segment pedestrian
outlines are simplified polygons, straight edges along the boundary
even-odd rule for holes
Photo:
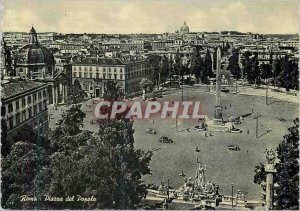
[[[153,118],[152,123],[154,123],[154,119]]]
[[[248,129],[247,134],[249,134],[249,130]]]
[[[231,103],[230,102],[230,107],[232,107]]]
[[[247,152],[248,154],[248,149]]]
[[[226,109],[227,109],[226,105],[225,108]]]

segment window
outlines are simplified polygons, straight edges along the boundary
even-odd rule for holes
[[[117,74],[114,74],[114,79],[117,79]]]
[[[8,106],[8,113],[11,113],[13,110],[13,104],[11,102]]]
[[[24,97],[22,100],[22,107],[25,107],[26,103],[26,99]]]
[[[17,125],[20,124],[21,120],[20,122],[20,113],[17,113],[16,118],[16,123]]]
[[[10,117],[8,120],[9,124],[9,128],[13,128],[14,126],[13,121],[13,117]]]
[[[84,70],[87,71],[87,67],[84,67]]]
[[[111,79],[111,74],[108,74],[108,79]]]
[[[93,90],[93,86],[90,86],[90,90]]]
[[[76,71],[76,66],[72,69]]]
[[[91,72],[90,74],[90,78],[93,78],[93,74]]]
[[[84,76],[85,79],[86,77],[87,79],[88,75],[85,71]]]
[[[18,100],[14,103],[16,103],[16,110],[19,110],[19,100]]]
[[[79,73],[79,78],[83,77],[82,76],[82,73],[80,71]]]
[[[99,73],[96,73],[96,79],[99,79]]]
[[[103,79],[107,78],[106,77],[106,74],[104,72],[103,74]]]
[[[29,118],[33,117],[32,116],[32,111],[31,106],[28,110]]]
[[[43,90],[43,98],[46,98],[46,90]]]
[[[36,94],[33,94],[33,103],[35,103],[37,99],[37,98]]]
[[[99,67],[96,67],[96,71],[98,72],[99,71]]]
[[[117,69],[115,67],[114,70],[115,74],[117,71]]]
[[[122,67],[121,69],[120,67],[120,73],[124,72],[123,71]]]
[[[42,93],[40,92],[38,92],[38,98],[39,100],[42,99]]]
[[[109,68],[108,71],[111,72],[111,68]]]
[[[76,72],[74,72],[73,75],[73,77],[76,77]]]
[[[90,67],[89,70],[92,71],[92,67]]]
[[[22,121],[25,121],[26,119],[26,111],[22,111]]]
[[[120,75],[120,79],[122,80],[123,79],[123,75]]]
[[[47,107],[47,100],[44,100],[43,103],[43,109],[45,110]]]
[[[41,101],[38,105],[39,109],[39,112],[42,111],[42,103]]]
[[[106,72],[106,68],[103,68],[103,72]]]
[[[37,113],[37,105],[34,105],[33,108],[33,112],[35,116]]]
[[[28,104],[31,104],[31,96],[28,96]]]
[[[80,72],[81,70],[81,65],[79,68]]]

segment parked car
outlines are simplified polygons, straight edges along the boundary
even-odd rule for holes
[[[241,149],[236,145],[229,145],[228,148],[230,151],[238,151]]]
[[[147,128],[146,131],[148,134],[157,134],[157,132],[151,128]]]
[[[229,130],[229,132],[234,133],[242,133],[242,130],[238,128],[233,128]]]
[[[206,127],[201,125],[197,125],[196,127],[195,125],[195,130],[201,131],[205,131],[206,129]]]
[[[226,92],[227,93],[231,91],[227,88],[222,87],[221,90],[221,92]]]
[[[165,136],[162,136],[159,140],[159,142],[164,143],[173,143],[173,140]]]

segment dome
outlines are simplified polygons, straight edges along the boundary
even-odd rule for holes
[[[44,46],[37,43],[35,44],[28,44],[24,46],[18,51],[17,58],[17,64],[37,64],[54,65],[54,58],[52,53],[45,47]]]
[[[37,37],[36,30],[32,27],[30,31],[29,40],[29,44],[28,44],[24,46],[18,51],[16,61],[17,64],[39,64],[50,65],[54,65],[54,59],[53,55],[50,50],[49,50],[38,42]]]
[[[181,28],[180,31],[183,32],[189,33],[189,27],[187,26],[185,21],[184,20],[184,24]]]

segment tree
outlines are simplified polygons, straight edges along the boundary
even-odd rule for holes
[[[210,53],[208,49],[207,50],[206,55],[205,55],[203,72],[201,75],[201,80],[202,82],[207,84],[208,82],[209,84],[208,78],[213,76],[212,65],[212,61]]]
[[[159,78],[161,73],[161,69],[160,65],[161,57],[159,55],[155,55],[151,54],[152,55],[149,55],[147,59],[150,64],[154,69],[153,73],[153,77],[155,81],[155,83],[157,86],[158,88]]]
[[[78,129],[78,125],[83,124],[83,118],[77,118],[76,124],[70,124],[69,131],[78,131],[74,133],[67,135],[61,132],[62,125],[69,122],[69,116],[81,117],[81,112],[76,108],[66,113],[59,125],[51,135],[51,151],[50,162],[48,170],[49,179],[46,188],[46,194],[58,196],[73,195],[80,195],[84,197],[90,197],[92,194],[98,201],[88,203],[78,202],[73,203],[63,202],[51,203],[46,206],[57,209],[135,209],[147,192],[142,180],[142,176],[150,173],[149,162],[153,153],[135,149],[132,124],[129,120],[122,118],[111,120],[99,125],[99,129],[97,133]],[[112,98],[116,95],[112,93]]]
[[[203,66],[203,62],[201,57],[199,49],[198,48],[194,50],[191,60],[191,70],[193,74],[194,74],[197,81],[198,84],[201,78],[201,74]]]
[[[276,179],[279,186],[276,191],[277,195],[275,199],[276,203],[276,209],[294,209],[299,210],[299,117],[294,120],[295,125],[289,128],[289,133],[284,136],[284,140],[280,143],[277,149],[277,157],[279,160],[275,167],[277,171],[276,175],[277,179]]]
[[[178,49],[175,55],[174,62],[174,71],[177,76],[180,75],[182,75],[182,56],[180,54]]]
[[[273,63],[272,65],[273,79],[274,86],[276,87],[276,85],[279,85],[280,87],[280,80],[278,80],[278,77],[281,72],[281,61],[278,59],[276,59]]]
[[[117,83],[117,82],[112,81],[108,81],[107,83],[106,81],[104,88],[104,92],[103,96],[104,100],[115,100],[113,101],[121,100],[124,96],[124,94],[122,90]]]
[[[47,165],[49,158],[47,153],[45,149],[35,144],[21,141],[14,143],[9,154],[3,159],[2,166],[2,181],[1,185],[2,197],[2,207],[8,209],[36,209],[40,208],[41,204],[43,188],[43,180],[40,176],[43,166]],[[32,196],[36,196],[38,200],[37,202],[21,202],[19,197],[23,195]],[[37,181],[37,176],[39,178]]]
[[[140,82],[140,87],[142,88],[143,92],[143,99],[145,99],[145,95],[148,91],[152,91],[153,89],[153,85],[152,81],[148,80],[150,79],[142,78]]]
[[[260,74],[261,78],[267,80],[265,79],[269,79],[272,74],[271,73],[271,65],[269,64],[265,64],[263,63],[259,65]]]
[[[237,79],[241,78],[241,71],[239,63],[239,53],[238,49],[233,49],[232,51],[232,55],[229,59],[229,63],[228,68],[230,69],[231,73],[235,79]]]
[[[119,120],[109,124],[99,126],[98,138],[108,147],[109,159],[109,168],[108,172],[110,176],[107,177],[109,184],[112,184],[107,191],[111,193],[111,204],[109,208],[120,209],[134,209],[146,195],[146,187],[142,180],[141,181],[142,176],[150,173],[149,163],[151,159],[152,153],[134,149],[134,140],[133,135],[134,131],[132,127],[132,122],[125,120]]]
[[[161,76],[162,82],[166,82],[167,77],[168,79],[169,73],[169,60],[167,56],[165,54],[162,58],[161,63],[161,68],[160,66],[161,70]]]
[[[299,208],[299,151],[299,118],[294,119],[294,125],[288,129],[289,133],[283,136],[283,140],[277,148],[277,158],[279,162],[275,164],[276,173],[274,175],[274,183],[277,183],[278,185],[275,190],[277,195],[274,195],[275,209],[279,210],[286,209],[293,209],[298,210]],[[261,185],[265,183],[266,179],[266,174],[264,165],[261,162],[260,165],[255,167],[254,183]]]

